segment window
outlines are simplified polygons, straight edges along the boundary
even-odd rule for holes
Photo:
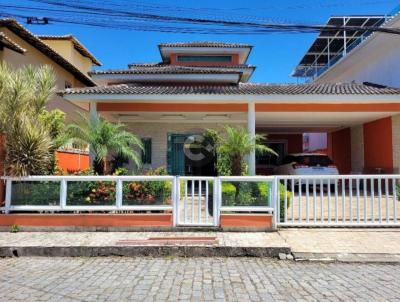
[[[151,164],[152,158],[152,142],[151,138],[142,138],[143,148],[141,159],[142,160],[142,164]]]
[[[201,56],[183,55],[178,55],[177,57],[177,61],[180,62],[231,62],[232,57],[229,55],[223,55],[205,56]]]
[[[256,164],[259,165],[265,165],[271,167],[273,167],[281,164],[281,162],[284,157],[286,153],[286,146],[287,146],[285,142],[278,142],[268,141],[265,145],[274,150],[278,155],[278,156],[268,153],[264,153],[262,154],[256,153]]]
[[[68,81],[65,81],[65,86],[64,84],[65,88],[65,89],[72,88],[72,84]]]

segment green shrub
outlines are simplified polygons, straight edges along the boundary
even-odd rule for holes
[[[171,181],[135,181],[137,182],[124,183],[123,188],[123,204],[140,205],[150,205],[155,204],[159,205],[166,204],[171,204],[172,200],[171,197],[172,189],[172,185]],[[146,175],[167,175],[167,170],[163,167],[161,167],[156,169],[147,171]]]
[[[15,224],[13,224],[10,228],[10,232],[12,233],[16,233],[20,231],[21,230],[19,226]]]
[[[222,191],[222,200],[223,206],[274,206],[270,202],[271,184],[264,182],[248,182],[234,183],[224,182],[221,189]],[[280,184],[280,214],[282,218],[284,215],[284,200],[285,188],[283,184]],[[289,208],[291,201],[291,193],[287,190],[287,207]],[[240,193],[236,193],[238,187]]]

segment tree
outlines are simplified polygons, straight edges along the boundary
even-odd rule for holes
[[[9,66],[4,63],[0,65],[0,131],[5,137],[5,169],[7,174],[13,176],[23,176],[48,173],[50,169],[50,161],[54,145],[50,136],[49,129],[37,118],[41,113],[45,111],[45,107],[55,90],[55,78],[51,68],[47,66],[38,67],[28,66],[13,71]]]
[[[119,123],[117,124],[109,122],[100,117],[94,119],[90,119],[81,113],[81,122],[71,124],[66,127],[66,133],[68,138],[68,142],[76,144],[82,147],[90,146],[94,153],[94,171],[99,174],[104,175],[106,172],[106,158],[110,153],[114,153],[126,158],[132,159],[138,167],[141,165],[141,161],[140,157],[135,149],[139,149],[143,150],[143,146],[140,138],[127,131],[125,125]]]
[[[224,129],[224,133],[218,135],[217,142],[217,148],[219,167],[223,166],[225,173],[228,168],[231,176],[242,176],[246,171],[244,158],[253,151],[261,153],[270,153],[277,156],[276,152],[270,148],[260,143],[266,139],[265,135],[256,134],[254,138],[248,131],[248,130],[242,127],[236,127],[226,126]]]

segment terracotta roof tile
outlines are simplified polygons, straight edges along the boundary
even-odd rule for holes
[[[22,54],[26,52],[26,50],[12,40],[2,32],[0,32],[0,45],[7,48],[11,49],[17,52]]]
[[[234,68],[216,67],[195,67],[172,65],[162,65],[158,66],[136,66],[129,69],[100,70],[89,72],[93,75],[104,74],[191,74],[195,73],[208,74],[224,74],[241,73],[240,70],[234,70]]]
[[[239,83],[241,84],[232,86],[226,85],[158,85],[134,84],[126,84],[92,87],[67,89],[60,93],[61,95],[78,94],[126,94],[149,95],[163,94],[168,95],[202,94],[205,95],[400,95],[400,89],[387,87],[377,87],[369,85],[349,83],[319,84],[265,84]]]

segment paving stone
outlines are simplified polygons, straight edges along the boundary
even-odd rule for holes
[[[400,295],[400,264],[350,263],[329,263],[282,261],[266,258],[124,258],[65,258],[23,257],[0,259],[0,289],[2,293],[1,301],[273,301],[396,301]]]

